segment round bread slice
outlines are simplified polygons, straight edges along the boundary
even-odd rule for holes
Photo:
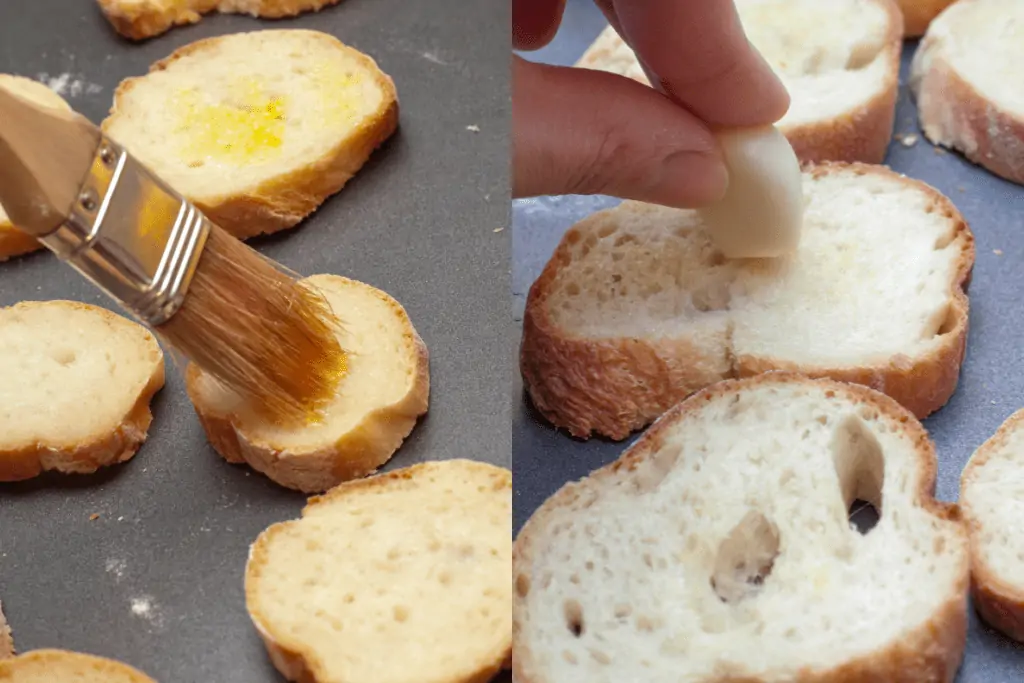
[[[97,0],[102,12],[118,33],[133,40],[143,40],[163,33],[175,26],[196,23],[206,14],[213,12],[243,14],[265,18],[278,18],[294,16],[307,11],[316,11],[335,4],[340,0]]]
[[[246,605],[276,667],[288,680],[313,683],[487,683],[510,657],[512,588],[508,572],[511,564],[512,476],[509,470],[466,459],[422,464],[342,485],[310,501],[300,520],[277,524],[264,531],[253,545],[246,570]]]
[[[1012,182],[1024,185],[1024,89],[1019,84],[1019,76],[1024,66],[1024,4],[1015,0],[962,0],[949,7],[933,21],[915,53],[911,69],[910,85],[915,95],[921,128],[930,142],[960,151],[971,161]]]
[[[984,621],[1015,640],[1024,642],[1024,581],[1019,570],[1024,562],[1024,535],[1019,532],[1021,515],[1024,508],[1024,415],[1023,410],[1011,416],[992,437],[973,454],[962,474],[960,493],[960,505],[970,533],[973,602]]]
[[[110,115],[101,128],[178,191],[194,202],[216,223],[240,239],[295,226],[349,180],[366,162],[374,150],[397,129],[398,103],[393,82],[372,59],[327,34],[306,30],[266,30],[205,39],[186,46],[153,65],[146,76],[127,79],[118,87]]]
[[[12,93],[40,106],[70,111],[71,107],[63,98],[44,84],[28,78],[7,74],[0,74],[0,86]],[[10,258],[43,249],[43,245],[33,237],[14,227],[1,205],[0,208],[0,262]]]
[[[324,410],[323,418],[314,424],[287,427],[269,424],[239,398],[192,364],[186,372],[186,388],[213,448],[231,463],[247,463],[281,485],[308,493],[321,492],[347,480],[370,474],[388,461],[414,427],[418,418],[428,410],[429,384],[428,351],[401,305],[387,294],[364,283],[333,275],[315,275],[302,281],[320,290],[343,323],[337,337],[348,354],[348,373],[340,380],[334,400]]]
[[[923,36],[931,22],[947,7],[956,0],[896,0],[904,17],[904,36],[909,38]]]
[[[0,683],[157,683],[152,679],[134,668],[113,660],[61,650],[35,650],[14,658],[0,661]]]
[[[92,473],[101,467],[129,460],[145,440],[152,420],[149,401],[164,385],[164,363],[162,351],[153,335],[142,326],[102,308],[71,301],[24,302],[0,310],[0,438],[0,481],[16,481],[34,477],[47,469],[67,473]]]
[[[777,125],[790,142],[802,162],[838,161],[882,163],[893,132],[903,23],[898,7],[890,0],[836,0],[824,3],[819,0],[737,0],[736,4],[747,36],[783,81],[791,97],[790,109]],[[633,51],[609,26],[579,60],[577,66],[617,73],[645,83],[649,82]]]
[[[934,449],[920,423],[891,399],[866,388],[778,372],[713,386],[671,410],[615,462],[561,489],[537,510],[519,534],[514,547],[513,675],[517,683],[588,683],[595,681],[793,683],[832,683],[838,681],[885,681],[889,683],[952,683],[963,654],[967,625],[968,541],[956,508],[933,499],[937,465]],[[878,510],[877,524],[862,533],[850,522],[850,511],[859,500]]]
[[[800,243],[795,253],[771,260],[729,260],[714,248],[699,213],[632,202],[589,216],[568,231],[528,295],[523,322],[521,370],[533,403],[552,423],[583,439],[595,433],[618,440],[645,426],[693,392],[722,379],[782,369],[866,385],[886,393],[922,418],[945,404],[957,386],[968,330],[968,302],[964,291],[975,259],[973,235],[951,202],[933,188],[879,166],[834,163],[808,167],[803,174],[804,215]]]

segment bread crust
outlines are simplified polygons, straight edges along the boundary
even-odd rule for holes
[[[420,416],[427,412],[429,401],[429,356],[427,348],[400,304],[384,292],[349,279],[337,277],[347,283],[366,288],[388,305],[396,316],[401,318],[405,335],[412,342],[415,368],[409,391],[398,401],[369,412],[351,429],[334,442],[322,444],[316,449],[290,452],[279,445],[246,434],[235,415],[222,413],[206,403],[198,385],[201,371],[191,363],[185,373],[186,389],[201,423],[213,448],[229,463],[247,464],[282,486],[308,493],[319,493],[345,482],[371,474],[390,459],[411,432]]]
[[[159,35],[176,26],[197,23],[204,15],[212,12],[246,14],[256,17],[274,19],[294,16],[306,12],[316,12],[323,8],[336,4],[341,0],[178,0],[165,8],[152,1],[126,6],[122,0],[98,0],[100,9],[116,31],[125,38],[140,41]]]
[[[302,683],[320,683],[326,681],[319,669],[315,656],[310,656],[306,647],[299,641],[285,633],[274,633],[259,608],[252,577],[265,562],[265,548],[275,534],[285,531],[290,522],[283,522],[271,526],[261,534],[250,549],[245,576],[246,605],[251,619],[261,638],[275,667],[287,680]],[[322,495],[310,498],[303,514],[310,508],[355,490],[386,487],[397,479],[412,479],[422,472],[427,472],[438,463],[427,462],[362,479],[346,482]],[[507,641],[476,665],[474,673],[468,676],[451,679],[445,683],[489,683],[502,669],[511,667],[512,651],[511,630]],[[465,461],[468,466],[494,471],[504,469],[484,463]],[[509,489],[512,484],[512,473],[506,470]]]
[[[1016,584],[997,573],[987,562],[981,548],[982,542],[980,538],[984,532],[984,525],[975,515],[965,495],[981,468],[997,453],[1003,449],[1010,435],[1024,427],[1024,409],[1015,413],[1003,423],[993,436],[984,443],[970,458],[961,476],[960,493],[961,507],[970,538],[971,558],[971,590],[975,608],[985,622],[1016,641],[1024,643],[1024,585]]]
[[[341,50],[360,65],[382,91],[382,106],[358,129],[305,166],[267,178],[239,194],[189,197],[212,221],[239,239],[246,239],[294,227],[320,206],[327,198],[339,192],[370,158],[372,152],[398,130],[399,104],[393,80],[381,70],[371,57],[342,43],[332,36],[316,31],[289,29],[290,32],[307,34],[307,40],[327,42],[331,49]],[[197,41],[181,48],[151,66],[149,73],[163,71],[182,58],[204,51],[227,37],[220,36]],[[115,90],[113,106],[100,128],[106,131],[117,117],[124,98],[145,76],[125,79]]]
[[[12,633],[2,609],[2,604],[0,604],[0,660],[7,659],[15,656],[16,652]]]
[[[967,538],[958,507],[934,499],[937,463],[933,444],[921,424],[893,399],[865,387],[828,380],[817,380],[786,372],[773,372],[750,378],[724,381],[702,390],[665,413],[617,460],[593,472],[585,480],[565,485],[538,508],[522,528],[513,547],[513,582],[514,586],[512,671],[514,680],[520,683],[557,683],[544,675],[529,646],[519,641],[520,633],[527,618],[524,602],[532,582],[529,571],[534,559],[534,535],[549,524],[549,518],[561,507],[572,507],[587,496],[595,483],[614,481],[623,473],[631,472],[660,448],[667,430],[712,399],[765,384],[784,383],[824,386],[856,403],[868,404],[896,422],[913,442],[922,474],[918,497],[921,506],[934,516],[957,523],[958,533]],[[887,648],[826,670],[803,670],[793,679],[794,683],[861,683],[865,681],[885,681],[889,683],[952,683],[961,662],[966,642],[969,567],[965,556],[957,592],[949,596],[931,618]],[[709,678],[705,683],[766,683],[758,677]]]
[[[0,262],[19,256],[44,249],[42,244],[33,237],[19,230],[9,223],[0,223]]]
[[[961,244],[961,252],[949,290],[950,307],[941,332],[941,343],[930,353],[917,358],[898,355],[877,366],[829,367],[798,364],[766,357],[713,355],[685,340],[664,339],[656,342],[640,338],[585,339],[564,333],[549,316],[546,304],[558,275],[570,258],[565,237],[529,292],[524,314],[520,358],[521,375],[534,405],[546,419],[578,438],[588,439],[593,432],[618,441],[648,424],[690,394],[718,380],[782,370],[869,386],[891,396],[921,419],[942,407],[955,391],[966,349],[969,305],[966,293],[975,260],[974,237],[951,201],[932,187],[879,166],[829,162],[804,166],[813,177],[851,169],[858,173],[882,175],[926,193],[938,211],[954,221],[955,241]]]
[[[49,673],[57,680],[71,680],[66,676],[106,675],[106,679],[112,683],[157,683],[153,679],[127,664],[113,660],[74,652],[54,649],[38,649],[10,659],[0,660],[0,680],[15,680],[20,669],[28,664],[37,674],[41,667],[49,669]]]
[[[92,473],[103,467],[124,462],[132,458],[146,439],[153,418],[150,405],[153,397],[165,384],[165,366],[162,352],[154,339],[147,329],[146,333],[159,357],[151,376],[132,407],[112,432],[95,433],[88,441],[63,443],[58,446],[35,443],[27,443],[17,448],[0,449],[0,482],[20,481],[36,477],[46,471],[80,474]],[[86,311],[104,318],[115,325],[136,324],[105,309],[74,301],[46,302],[64,306],[70,309]],[[11,308],[27,308],[39,302],[23,302]]]
[[[910,38],[922,36],[926,31],[931,21],[956,0],[897,0],[904,19],[904,36]]]
[[[1024,185],[1024,117],[1002,108],[994,102],[986,98],[952,66],[943,52],[941,41],[929,32],[922,39],[912,61],[910,85],[916,101],[921,128],[925,136],[934,144],[960,151],[970,161],[1011,182]]]

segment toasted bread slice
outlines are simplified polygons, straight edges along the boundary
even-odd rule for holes
[[[0,86],[21,97],[41,106],[67,110],[71,109],[70,105],[59,95],[44,84],[28,78],[6,74],[0,74]],[[2,206],[0,206],[0,261],[42,249],[43,245],[34,238],[13,226]]]
[[[264,531],[253,546],[246,570],[246,606],[278,670],[289,680],[314,683],[487,683],[510,657],[512,588],[508,572],[511,564],[512,474],[505,469],[465,459],[421,464],[340,486],[310,501],[300,520],[277,524]]]
[[[537,408],[555,424],[582,438],[595,432],[619,440],[647,424],[694,391],[722,379],[782,369],[866,385],[888,394],[922,418],[942,406],[955,390],[965,349],[968,303],[964,290],[974,262],[974,237],[951,202],[931,187],[878,166],[826,164],[808,168],[804,174],[805,211],[800,245],[794,254],[771,260],[729,260],[713,249],[698,213],[632,202],[592,215],[569,230],[529,293],[524,316],[520,364],[526,386]]]
[[[331,195],[339,191],[369,158],[373,150],[397,129],[398,105],[394,84],[369,57],[323,33],[305,30],[267,30],[205,39],[181,48],[154,65],[146,76],[127,79],[118,87],[110,115],[101,127],[172,186],[199,206],[214,222],[242,239],[295,226]]]
[[[2,604],[0,604],[0,660],[13,657],[16,653],[16,651],[11,630],[2,609]]]
[[[956,0],[896,0],[904,17],[904,36],[910,38],[923,36],[931,22],[947,7]]]
[[[819,0],[738,0],[737,5],[746,34],[786,85],[791,97],[790,109],[777,125],[789,140],[801,161],[856,161],[881,164],[893,132],[903,23],[898,9],[891,0],[840,0],[824,3]],[[630,47],[609,26],[578,62],[577,66],[614,72],[648,84],[647,78]]]
[[[35,650],[16,657],[0,661],[0,682],[7,683],[155,683],[155,681],[141,672],[125,664],[113,660],[61,650]]]
[[[916,98],[921,128],[930,142],[961,151],[971,161],[1012,182],[1024,185],[1024,89],[1019,86],[1019,77],[1024,64],[1024,4],[1015,0],[964,0],[949,7],[933,21],[915,53],[911,69],[910,84]]]
[[[1011,416],[992,437],[973,454],[962,474],[960,493],[960,505],[970,534],[972,575],[972,590],[975,607],[986,622],[1015,640],[1024,642],[1024,581],[1019,570],[1024,562],[1024,536],[1019,532],[1024,486],[1024,409]]]
[[[400,304],[384,292],[365,284],[334,275],[315,275],[303,281],[320,290],[344,323],[338,339],[349,355],[348,372],[340,381],[334,401],[324,409],[324,418],[314,424],[297,427],[282,427],[265,423],[250,407],[192,364],[186,372],[187,390],[212,445],[229,463],[247,463],[281,485],[309,493],[322,492],[342,482],[372,473],[389,460],[428,408],[429,384],[428,351]]]
[[[933,499],[937,465],[934,449],[921,425],[892,399],[866,388],[780,372],[713,386],[671,410],[614,463],[558,491],[527,521],[514,546],[513,676],[518,683],[588,683],[592,681],[799,683],[882,681],[889,683],[952,683],[965,646],[969,565],[966,532],[955,509]],[[849,510],[856,500],[872,504],[880,515],[876,525],[862,534],[850,523]]]
[[[142,326],[102,308],[72,301],[22,302],[0,310],[0,433],[0,481],[15,481],[34,477],[47,469],[68,473],[92,473],[99,468],[131,459],[145,439],[152,419],[150,400],[164,385],[164,355],[152,334]]]
[[[316,12],[323,8],[337,4],[338,0],[98,0],[101,11],[119,34],[133,40],[143,40],[163,33],[175,26],[196,23],[205,15],[212,12],[242,14],[271,19],[294,16],[306,12]]]

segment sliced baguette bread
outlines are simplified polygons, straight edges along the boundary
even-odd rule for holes
[[[119,34],[133,40],[143,40],[163,33],[175,26],[196,23],[206,14],[213,12],[243,14],[266,18],[278,18],[294,16],[304,12],[313,11],[336,4],[339,0],[98,0],[100,8],[107,19]]]
[[[931,21],[956,0],[896,0],[904,18],[904,36],[912,38],[924,35]]]
[[[986,622],[1015,640],[1024,642],[1024,579],[1020,573],[1024,562],[1024,534],[1020,533],[1021,514],[1024,509],[1024,411],[1019,411],[1008,419],[993,436],[974,453],[963,472],[961,480],[960,503],[970,536],[972,575],[972,590],[975,607]]]
[[[16,651],[11,630],[2,609],[2,605],[0,605],[0,660],[13,657],[16,653]]]
[[[340,381],[334,401],[324,409],[323,418],[314,424],[297,427],[283,427],[265,423],[257,414],[236,396],[192,364],[186,372],[186,387],[211,444],[230,463],[247,463],[281,485],[309,493],[322,492],[342,482],[372,473],[389,460],[428,408],[429,385],[428,350],[400,304],[384,292],[365,284],[334,275],[316,275],[303,281],[320,290],[344,323],[338,338],[348,355],[348,372]]]
[[[138,670],[119,662],[94,656],[59,650],[35,650],[16,657],[0,661],[0,682],[5,683],[155,683],[155,681]]]
[[[14,94],[41,106],[67,110],[71,109],[70,105],[59,95],[44,84],[28,78],[7,74],[0,74],[0,86]],[[34,238],[14,227],[1,205],[0,208],[0,261],[42,249],[43,245]]]
[[[465,459],[421,464],[340,486],[310,501],[300,520],[276,524],[262,533],[250,551],[245,584],[247,609],[278,670],[289,680],[314,683],[487,683],[510,657],[512,588],[508,573],[511,564],[512,474],[505,469]]]
[[[774,260],[728,260],[713,248],[697,213],[632,202],[592,215],[569,230],[531,290],[525,307],[520,368],[534,404],[546,418],[580,438],[596,433],[619,440],[647,424],[694,391],[722,379],[782,369],[867,385],[890,395],[921,418],[940,408],[955,390],[966,342],[968,305],[964,290],[974,262],[974,237],[951,202],[929,186],[872,165],[825,164],[808,168],[804,174],[805,213],[800,246],[794,254]]]
[[[791,107],[777,125],[789,140],[801,161],[858,161],[879,164],[884,158],[893,130],[903,23],[898,9],[891,0],[840,0],[824,3],[819,0],[737,0],[737,6],[746,34],[786,85],[791,97]],[[613,72],[645,83],[649,83],[631,48],[609,26],[578,62],[577,66]]]
[[[516,683],[589,683],[593,681],[796,683],[883,681],[890,683],[952,683],[964,650],[967,617],[968,555],[966,534],[955,509],[933,499],[937,464],[934,449],[920,423],[891,399],[866,388],[780,373],[714,385],[670,411],[615,462],[558,491],[527,521],[514,546],[513,673]],[[872,504],[879,513],[878,523],[864,534],[851,525],[848,511],[857,499]]]
[[[331,195],[339,191],[364,164],[374,150],[397,129],[398,105],[394,84],[369,57],[323,33],[305,30],[267,30],[205,39],[179,49],[169,57],[156,63],[146,76],[127,79],[118,87],[110,115],[101,127],[173,187],[196,203],[214,222],[242,239],[295,226]]]
[[[910,85],[916,98],[921,128],[930,142],[961,151],[969,160],[1012,182],[1024,184],[1024,90],[1020,76],[1024,69],[1024,3],[1014,0],[962,0],[949,7],[933,21],[915,53],[911,69]]]
[[[145,439],[152,420],[150,400],[164,385],[164,355],[152,334],[142,326],[102,308],[72,301],[22,302],[0,310],[0,425],[0,481],[15,481],[34,477],[49,469],[67,473],[92,473],[99,468],[131,459]]]

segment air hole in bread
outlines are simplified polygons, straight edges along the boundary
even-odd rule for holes
[[[851,523],[861,533],[868,533],[877,523],[883,505],[882,495],[885,467],[881,446],[865,420],[856,415],[849,415],[840,422],[833,435],[831,446],[841,495]]]
[[[957,310],[952,306],[947,306],[943,320],[936,333],[937,337],[951,333],[956,328],[958,319]]]
[[[585,633],[585,626],[582,605],[576,599],[570,599],[563,602],[563,607],[566,626],[570,633],[575,637],[579,638]]]
[[[952,243],[956,236],[957,232],[952,230],[939,236],[934,246],[934,251],[939,251],[945,249]]]
[[[777,526],[758,511],[749,511],[729,533],[719,547],[710,581],[713,590],[724,603],[736,603],[756,595],[771,572],[775,560],[779,553],[780,541]]]
[[[640,494],[644,494],[652,492],[658,488],[669,474],[673,471],[682,453],[682,446],[671,442],[667,442],[636,466],[632,480],[635,491]]]
[[[845,65],[846,70],[854,71],[862,69],[874,62],[883,48],[887,40],[887,36],[880,36],[855,44],[852,48]]]
[[[602,239],[606,238],[615,233],[617,229],[614,223],[610,222],[602,225],[598,228],[597,233],[598,237]]]
[[[65,349],[61,349],[55,350],[52,354],[52,359],[61,366],[68,366],[74,363],[77,359],[77,352],[73,349],[67,348]]]

